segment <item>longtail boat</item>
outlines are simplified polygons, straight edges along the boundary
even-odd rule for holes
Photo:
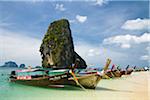
[[[150,69],[147,65],[147,67],[140,67],[134,66],[133,69],[134,72],[147,71],[149,71]]]
[[[129,65],[124,69],[122,69],[122,70],[118,68],[118,69],[122,75],[130,75],[133,71],[133,69],[129,67]]]
[[[119,77],[123,76],[122,75],[118,69],[116,69],[114,64],[113,63],[111,70],[113,77],[112,78]]]
[[[107,70],[105,73],[105,75],[101,78],[105,79],[109,79],[114,77],[114,75],[111,70]]]
[[[68,70],[64,69],[65,70],[60,69],[62,70],[49,70],[49,72],[45,74],[43,73],[40,75],[39,71],[35,70],[36,71],[26,71],[24,72],[12,71],[10,78],[10,81],[13,82],[14,82],[26,85],[37,86],[48,87],[54,85],[69,85],[80,86],[80,85],[84,87],[85,88],[90,88],[94,89],[99,81],[100,81],[101,77],[99,74],[100,73],[90,73],[92,74],[87,73],[81,74],[77,73],[73,73],[73,71],[69,69]],[[41,71],[44,72],[44,70]]]
[[[13,82],[14,82],[26,85],[37,86],[48,87],[50,85],[55,85],[68,84],[66,83],[69,77],[69,73],[68,75],[69,69],[52,70],[50,69],[33,69],[31,70],[20,70],[12,71],[10,77],[10,81]]]
[[[134,71],[132,70],[134,69],[131,68],[127,69],[127,70],[125,74],[125,75],[129,75]]]
[[[12,71],[10,77],[10,81],[13,82],[24,84],[26,85],[39,86],[47,87],[57,85],[69,85],[80,86],[82,88],[89,88],[94,89],[104,74],[104,73],[107,69],[111,61],[112,60],[108,59],[106,65],[101,73],[100,73],[97,71],[90,70],[86,71],[82,71],[77,69],[78,71],[79,72],[75,72],[74,69],[60,69],[56,70],[48,69],[39,69],[35,68],[31,69],[27,69]]]
[[[95,71],[90,71],[92,70],[86,71],[84,71],[77,74],[75,74],[72,72],[70,72],[73,77],[69,78],[68,81],[70,82],[67,82],[71,85],[81,86],[79,87],[83,86],[85,88],[95,89],[98,83],[102,78],[105,74],[105,72],[108,68],[111,62],[110,58],[109,60],[108,58],[105,66],[101,72]]]
[[[96,73],[94,74],[89,74],[76,76],[76,79],[74,79],[74,77],[69,78],[68,80],[69,82],[68,81],[69,85],[71,85],[79,86],[80,83],[84,88],[86,88],[95,89],[98,83],[101,79],[102,78],[100,74]],[[78,82],[75,81],[78,80]]]
[[[106,73],[104,73],[108,68],[109,64],[110,66],[111,60],[109,59],[108,58],[105,66],[101,72],[99,72],[96,70],[79,69],[69,69],[71,70],[68,71],[69,73],[67,77],[68,77],[66,80],[66,77],[63,81],[61,78],[61,82],[59,81],[58,83],[58,81],[54,83],[57,84],[70,85],[77,86],[83,88],[95,89],[98,83],[102,78],[102,76]],[[73,67],[77,66],[78,65],[76,63],[75,66]],[[51,80],[50,83],[52,82]]]
[[[125,75],[130,75],[133,71],[133,69],[128,66],[130,65],[128,65],[125,70],[124,76]]]
[[[103,76],[103,79],[107,79],[111,78],[120,77],[124,74],[123,72],[116,68],[115,69],[115,65],[113,64],[111,69],[106,71],[105,75],[106,74],[107,75]]]
[[[13,82],[14,82],[26,85],[39,86],[47,86],[49,83],[49,79],[47,75],[47,73],[45,73],[45,71],[37,69],[33,69],[31,70],[20,70],[12,71],[10,77],[10,81]]]

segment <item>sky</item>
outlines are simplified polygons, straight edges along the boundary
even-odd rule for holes
[[[75,0],[51,0],[53,1],[45,0],[10,0],[0,0],[0,65],[7,61],[14,61],[18,64],[25,63],[27,66],[30,65],[32,66],[41,65],[41,58],[39,50],[40,45],[45,34],[51,22],[64,18],[69,20],[73,38],[74,42],[75,50],[82,58],[84,58],[88,66],[94,66],[103,67],[105,64],[107,58],[110,58],[112,60],[112,64],[118,65],[122,67],[126,67],[127,65],[134,66],[146,66],[150,65],[150,30],[149,7],[150,3],[145,0],[121,0],[123,1],[115,0]]]

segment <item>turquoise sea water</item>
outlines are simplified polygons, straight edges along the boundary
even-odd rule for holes
[[[9,83],[8,77],[10,76],[6,74],[8,74],[12,71],[10,70],[14,70],[15,69],[5,68],[0,68],[0,100],[80,100],[88,100],[86,99],[92,100],[92,99],[95,95],[95,90],[87,90],[86,92],[81,89],[82,88],[77,87],[67,86],[64,88],[48,88],[36,87],[23,85],[10,82]]]
[[[87,89],[85,91],[78,87],[68,86],[63,87],[65,88],[46,88],[29,86],[13,83],[8,80],[9,75],[8,75],[11,71],[16,69],[6,68],[0,68],[0,100],[131,100],[130,97],[132,97],[133,92],[132,92],[135,85],[135,82],[131,82],[136,78],[134,78],[138,73],[133,74],[129,76],[125,76],[120,78],[105,80],[102,79],[95,90]],[[124,82],[127,82],[125,85]],[[121,85],[124,84],[124,86]],[[131,96],[126,96],[129,95]]]

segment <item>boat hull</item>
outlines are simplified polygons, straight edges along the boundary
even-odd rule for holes
[[[35,86],[39,86],[46,87],[50,85],[63,85],[68,83],[68,75],[66,74],[62,74],[64,75],[50,76],[42,77],[38,78],[26,79],[22,79],[10,78],[11,83],[12,82],[15,82],[21,84]]]
[[[49,85],[49,78],[47,77],[43,78],[42,76],[42,78],[28,79],[24,80],[14,79],[10,79],[11,82],[15,82],[20,84],[34,86],[40,86],[44,87]]]
[[[129,75],[134,71],[132,70],[128,70],[124,71],[121,71],[123,75]]]
[[[99,81],[102,79],[100,75],[96,74],[88,74],[90,75],[85,75],[77,77],[78,81],[83,87],[91,89],[95,89]],[[69,78],[68,80],[68,84],[71,85],[73,85],[78,86],[74,80],[73,78]]]
[[[106,79],[113,78],[122,77],[120,76],[124,75],[125,72],[116,70],[114,71],[110,71],[106,72],[104,76],[101,78]]]
[[[78,85],[72,76],[72,75],[65,73],[65,74],[50,76],[46,76],[34,78],[28,79],[17,79],[17,77],[13,77],[9,79],[11,80],[9,81],[21,84],[33,86],[48,87],[52,85],[71,85],[78,86]],[[84,74],[78,74],[78,76],[76,76],[77,79],[79,83],[80,84],[84,87],[86,88],[95,89],[98,83],[101,79],[102,78],[99,74],[95,73],[87,74],[88,73]]]
[[[123,74],[119,71],[113,71],[114,77],[121,77]]]
[[[105,73],[105,76],[104,74],[102,78],[105,79],[109,79],[115,77],[112,71],[109,71]]]
[[[128,70],[130,71],[126,71],[126,75],[130,75],[133,71],[134,70]]]

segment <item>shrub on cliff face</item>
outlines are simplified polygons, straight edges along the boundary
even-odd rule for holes
[[[80,60],[78,67],[79,68],[86,68],[86,64],[85,62],[74,50],[73,40],[71,34],[70,26],[68,20],[64,19],[56,21],[55,21],[52,23],[50,25],[48,29],[46,34],[45,35],[41,45],[40,50],[42,58],[42,66],[45,67],[52,67],[56,66],[58,68],[63,68],[69,66],[71,66],[74,62],[75,64],[75,60],[78,59]]]

